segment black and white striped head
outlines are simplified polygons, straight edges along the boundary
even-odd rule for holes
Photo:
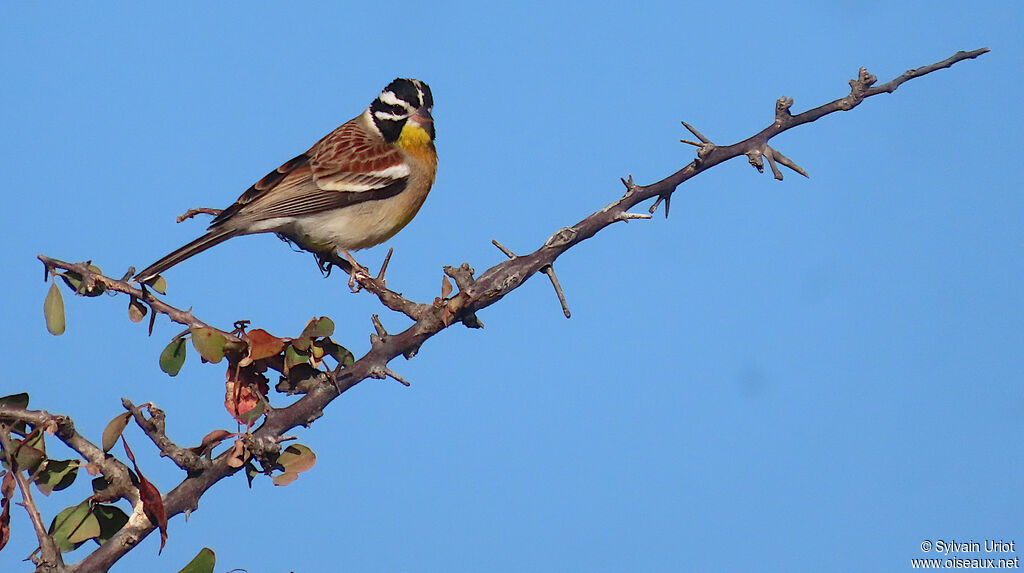
[[[435,135],[432,116],[433,99],[429,86],[420,80],[407,78],[395,78],[371,104],[368,111],[374,124],[386,141],[393,143],[398,140],[406,123],[411,122],[424,129],[432,141]]]

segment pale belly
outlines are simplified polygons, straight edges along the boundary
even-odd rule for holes
[[[377,245],[389,239],[410,222],[425,200],[426,192],[417,195],[406,192],[387,199],[372,201],[320,213],[293,218],[280,218],[262,221],[252,227],[253,232],[273,232],[283,235],[303,249],[314,252],[363,249]]]

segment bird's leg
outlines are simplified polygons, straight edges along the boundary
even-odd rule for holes
[[[342,256],[351,264],[350,275],[348,283],[352,292],[358,292],[359,289],[358,282],[361,279],[369,278],[368,269],[357,262],[349,251],[345,249],[338,249]]]

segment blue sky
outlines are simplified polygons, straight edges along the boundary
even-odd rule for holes
[[[172,10],[132,6],[8,6],[0,46],[5,82],[3,101],[5,323],[0,394],[28,390],[34,406],[75,416],[79,429],[96,440],[125,397],[165,408],[171,438],[192,445],[212,428],[234,428],[223,407],[223,369],[191,360],[174,380],[159,372],[157,354],[180,329],[161,319],[152,338],[126,318],[125,299],[67,299],[68,331],[58,339],[44,331],[40,254],[96,263],[113,276],[143,266],[202,232],[203,222],[173,223],[188,206],[226,206],[254,181],[357,113],[395,76],[419,77],[433,86],[440,158],[438,182],[416,220],[395,238],[388,284],[420,301],[439,295],[442,265],[468,261],[479,271],[503,259],[492,238],[522,253],[622,194],[621,175],[652,183],[689,162],[694,150],[678,143],[685,119],[719,143],[732,143],[767,126],[779,95],[794,96],[796,113],[842,95],[861,64],[884,80],[962,49],[990,46],[992,53],[904,85],[899,91],[782,135],[773,143],[811,173],[777,182],[735,159],[683,185],[673,200],[671,218],[611,227],[562,257],[556,266],[574,317],[563,318],[546,278],[535,279],[481,315],[484,331],[453,328],[430,340],[413,360],[390,365],[414,384],[368,381],[332,404],[324,418],[298,436],[318,453],[318,465],[284,489],[259,480],[251,491],[241,476],[219,483],[188,521],[175,517],[163,556],[153,535],[113,570],[177,571],[204,545],[218,552],[218,571],[856,571],[907,571],[923,540],[1024,540],[1021,447],[1024,365],[1024,201],[1019,187],[1023,55],[1019,13],[1010,2],[942,2],[852,5],[715,3],[576,4],[380,3],[365,6],[233,5]],[[242,317],[281,336],[296,333],[312,315],[331,315],[343,343],[365,352],[376,305],[368,294],[349,295],[343,277],[321,278],[311,259],[268,235],[232,240],[169,271],[169,301],[223,327]],[[134,427],[127,432],[143,470],[165,492],[181,478]],[[0,554],[0,570],[17,570],[35,543],[27,519],[16,510],[12,544]],[[75,487],[42,502],[47,517],[87,495],[85,475]],[[380,246],[358,256],[375,267],[387,249]],[[381,314],[392,331],[408,324],[402,316]]]

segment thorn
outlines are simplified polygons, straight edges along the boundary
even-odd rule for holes
[[[556,275],[552,265],[548,264],[540,270],[545,273],[549,278],[553,286],[562,308],[563,313],[566,318],[571,318],[571,314],[561,286]]]
[[[338,395],[342,393],[339,376],[338,378],[337,374],[337,369],[331,370],[325,373]],[[341,369],[341,364],[339,364],[337,368]]]
[[[667,220],[669,213],[669,208],[670,204],[671,194],[667,194],[665,195],[659,195],[655,202],[649,209],[649,213],[653,215],[661,204],[663,201],[665,204],[665,217]]]
[[[411,386],[410,382],[406,380],[398,374],[385,366],[384,369],[384,373],[388,376],[399,382],[407,387]]]
[[[632,219],[651,219],[653,214],[648,214],[628,212],[622,212],[616,215],[616,220],[621,221],[627,222]]]
[[[681,121],[682,125],[688,130],[704,144],[712,144],[711,140],[706,137],[690,124],[684,121]]]
[[[383,282],[385,273],[388,267],[389,262],[395,248],[390,247],[388,252],[382,264],[379,272],[377,276],[377,280]]]
[[[387,336],[389,334],[383,326],[377,314],[371,314],[371,320],[378,336],[382,338]]]
[[[784,155],[778,149],[772,148],[773,154],[776,161],[809,179],[808,173],[791,159]]]
[[[492,239],[492,244],[504,253],[507,257],[511,259],[515,259],[516,257],[515,253],[503,245],[498,241],[496,239]]]
[[[634,181],[632,174],[628,174],[628,178],[620,178],[627,190],[627,194],[632,193],[637,187]]]
[[[691,145],[699,148],[706,144],[686,139],[680,139],[679,141],[683,143]]]

